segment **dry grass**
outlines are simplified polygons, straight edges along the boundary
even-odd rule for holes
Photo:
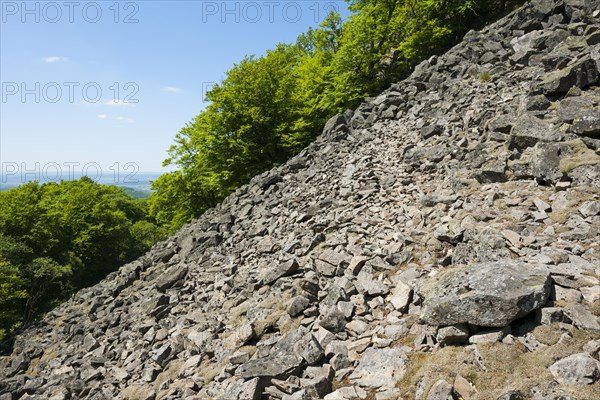
[[[577,214],[577,208],[584,202],[589,200],[593,200],[594,196],[590,193],[579,190],[568,192],[566,199],[567,201],[566,207],[558,211],[553,212],[549,213],[549,217],[555,222],[561,224],[566,223],[569,217],[574,214]],[[564,227],[565,230],[568,230],[568,227]]]
[[[276,326],[278,321],[282,316],[286,315],[285,311],[276,310],[265,319],[258,320],[253,323],[255,329],[256,337],[260,339],[263,335]]]
[[[573,338],[562,343],[533,352],[524,352],[521,346],[498,343],[481,345],[477,346],[487,370],[482,371],[469,362],[468,349],[463,347],[446,347],[434,353],[425,353],[415,352],[409,355],[409,363],[407,372],[398,384],[405,399],[414,399],[416,385],[421,379],[425,379],[427,393],[433,384],[441,378],[452,384],[458,373],[471,382],[479,392],[472,400],[484,400],[495,399],[509,390],[519,390],[524,393],[529,393],[532,387],[552,381],[553,377],[548,369],[556,360],[581,351],[582,346],[594,336],[588,332],[574,329]],[[594,385],[583,387],[559,386],[563,391],[579,399],[595,399],[592,393],[596,393],[600,388],[600,381]],[[556,339],[556,333],[546,328],[536,330],[538,340],[550,343]]]
[[[245,321],[245,317],[249,309],[249,305],[243,303],[238,306],[231,309],[230,312],[230,317],[228,323],[234,329],[241,325]]]
[[[278,310],[283,310],[283,311],[287,310],[288,303],[291,297],[290,291],[287,291],[280,295],[276,295],[269,297],[259,304],[258,305],[259,308],[270,309],[276,308]]]
[[[592,303],[591,304],[588,308],[592,314],[598,317],[600,317],[600,300],[597,300]]]
[[[152,388],[150,384],[139,384],[137,385],[133,385],[124,389],[121,394],[122,398],[126,400],[144,400],[148,399],[148,395]]]
[[[218,363],[206,364],[201,365],[196,371],[198,375],[202,376],[205,384],[209,383],[216,377],[217,377],[228,363],[228,360],[225,358]]]
[[[176,359],[169,363],[167,367],[159,374],[154,382],[154,387],[155,391],[158,391],[160,386],[166,381],[170,380],[170,382],[176,381],[178,377],[178,373],[184,363],[182,360]]]
[[[426,378],[425,393],[428,393],[434,383],[441,379],[445,379],[447,382],[452,383],[456,375],[460,360],[466,357],[464,348],[450,346],[441,349],[434,353],[413,352],[408,355],[409,361],[408,368],[403,378],[399,381],[398,385],[404,398],[413,400],[415,395],[414,391],[417,385],[422,378]]]
[[[252,357],[256,352],[258,347],[250,345],[245,345],[247,346],[243,346],[236,350],[239,352],[242,352],[247,353]]]
[[[532,333],[537,340],[541,343],[546,345],[551,346],[555,345],[559,340],[563,332],[555,323],[551,325],[541,325],[536,327]]]
[[[573,141],[563,143],[568,146],[573,150],[571,155],[560,160],[559,169],[560,167],[561,172],[566,173],[570,172],[579,166],[600,164],[600,156],[596,154],[593,150],[589,149],[581,139],[578,139]]]
[[[294,330],[297,330],[301,325],[302,319],[301,317],[295,318],[291,318],[291,317],[283,323],[279,325],[279,330],[281,334],[285,334]]]

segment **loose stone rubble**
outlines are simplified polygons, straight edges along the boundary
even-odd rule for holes
[[[482,31],[468,33],[460,45],[417,66],[412,76],[358,107],[329,120],[321,137],[289,162],[259,176],[136,261],[122,267],[99,284],[83,290],[16,337],[11,354],[0,358],[0,399],[329,399],[593,399],[600,391],[600,323],[600,2],[596,0],[536,0]]]

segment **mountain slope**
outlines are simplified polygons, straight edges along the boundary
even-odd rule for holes
[[[410,77],[355,110],[329,120],[321,137],[291,161],[256,178],[137,261],[128,264],[96,286],[82,291],[16,338],[13,353],[0,361],[0,398],[174,399],[179,398],[220,399],[363,399],[367,398],[474,399],[563,398],[592,399],[600,389],[599,342],[600,256],[600,29],[598,0],[535,1],[480,32],[472,32],[447,54],[423,62]]]

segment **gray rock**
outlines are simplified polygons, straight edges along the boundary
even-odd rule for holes
[[[533,149],[530,160],[531,168],[531,173],[534,178],[540,182],[545,184],[550,183],[557,183],[562,178],[563,174],[560,168],[560,160],[563,150],[561,145],[556,143],[538,142]]]
[[[469,327],[465,324],[451,325],[453,326],[442,327],[438,328],[436,335],[436,339],[440,345],[444,346],[451,345],[457,345],[466,343],[469,339]]]
[[[184,279],[188,271],[187,267],[183,266],[175,266],[170,268],[162,274],[156,283],[157,291],[164,292],[173,286],[178,282]]]
[[[263,280],[264,283],[269,285],[277,281],[279,278],[292,275],[299,269],[299,265],[296,259],[292,259],[281,263],[273,267],[266,270]]]
[[[519,149],[523,149],[534,146],[537,143],[541,141],[556,141],[560,135],[556,128],[548,122],[530,114],[525,114],[520,117],[517,120],[511,131],[511,145]]]
[[[256,246],[256,250],[260,253],[273,253],[279,246],[274,239],[270,236],[266,236],[260,240]]]
[[[593,138],[598,139],[600,138],[600,108],[596,108],[588,112],[579,115],[574,119],[572,128],[572,132],[576,134]]]
[[[301,296],[296,296],[292,301],[288,309],[288,314],[292,317],[294,317],[298,315],[303,312],[306,308],[308,308],[310,304],[310,300],[304,296],[299,295]]]
[[[577,353],[562,359],[554,363],[550,368],[550,370],[555,379],[561,384],[573,385],[594,384],[600,377],[599,363],[587,353]]]
[[[585,218],[590,217],[598,215],[600,215],[600,201],[587,201],[580,206],[578,210]]]
[[[337,306],[329,306],[325,311],[319,323],[322,327],[332,332],[340,332],[345,329],[346,322],[344,314],[341,312]]]
[[[438,380],[431,388],[427,396],[427,400],[453,400],[452,387],[449,383],[444,380]]]
[[[581,304],[570,304],[564,309],[567,315],[574,325],[581,329],[585,329],[600,332],[600,324],[597,319],[586,307]]]
[[[538,317],[539,323],[547,325],[558,322],[563,322],[568,323],[572,321],[566,316],[563,308],[555,307],[545,307],[538,310]]]
[[[510,333],[510,327],[505,327],[497,329],[488,330],[476,333],[469,337],[468,342],[472,344],[493,343],[501,341],[506,335]]]
[[[396,382],[401,379],[405,372],[408,363],[408,359],[404,351],[398,348],[385,348],[383,349],[369,348],[364,352],[356,369],[350,376],[350,380],[364,388],[371,389],[394,387]]]
[[[318,363],[324,355],[324,351],[323,349],[317,340],[312,334],[308,334],[295,344],[294,351],[298,357],[302,358],[310,365],[314,365]]]
[[[470,265],[449,270],[427,284],[423,291],[424,301],[421,310],[421,318],[430,325],[443,326],[465,323],[487,327],[504,327],[514,320],[524,316],[545,304],[550,294],[550,276],[546,269],[539,266],[513,261],[502,261]]]
[[[410,286],[399,280],[395,287],[393,288],[391,292],[387,297],[387,301],[390,302],[395,309],[401,312],[406,312],[412,298],[413,292],[412,288]]]
[[[598,82],[599,76],[596,62],[588,57],[574,64],[555,72],[550,73],[543,77],[540,87],[545,94],[555,94],[568,92],[571,87],[576,86],[580,88],[584,88]]]
[[[450,205],[454,203],[458,198],[458,196],[452,196],[438,195],[432,194],[434,195],[425,195],[421,197],[420,202],[421,206],[426,207],[432,207],[438,204],[443,204]]]
[[[243,378],[268,377],[273,377],[288,376],[301,365],[301,359],[289,354],[285,355],[279,356],[271,356],[259,359],[251,360],[241,365],[236,371],[236,376]]]
[[[225,392],[225,399],[238,400],[260,400],[262,390],[260,385],[259,378],[255,378],[248,381],[241,379],[236,380],[230,384]]]
[[[323,133],[329,133],[340,130],[347,129],[348,120],[347,118],[347,114],[341,113],[330,118],[326,123],[323,130]]]
[[[444,126],[435,124],[433,125],[428,125],[422,128],[421,131],[421,135],[423,139],[427,139],[433,136],[438,135],[444,132]]]

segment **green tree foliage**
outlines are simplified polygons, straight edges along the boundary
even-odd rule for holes
[[[457,42],[469,29],[478,28],[525,0],[347,0],[351,15],[343,24],[338,13],[331,13],[317,29],[311,29],[299,36],[295,44],[280,44],[261,57],[249,56],[229,70],[223,82],[208,93],[209,106],[177,134],[164,165],[175,165],[179,170],[160,177],[153,185],[155,191],[150,200],[150,213],[161,223],[174,229],[198,216],[255,175],[285,161],[313,140],[319,133],[325,121],[336,113],[355,107],[366,97],[378,94],[392,83],[404,78],[418,63],[432,55],[441,53]]]
[[[65,299],[78,289],[94,284],[121,265],[138,257],[163,235],[163,231],[147,217],[148,211],[144,201],[134,199],[122,189],[115,186],[100,185],[85,177],[77,181],[42,184],[32,182],[0,194],[0,329],[8,330],[19,324],[26,323]]]

